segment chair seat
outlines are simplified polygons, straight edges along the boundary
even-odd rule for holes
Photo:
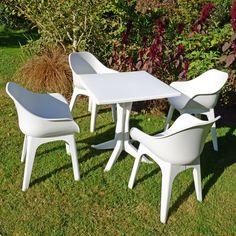
[[[24,121],[19,124],[22,131],[25,135],[35,137],[54,137],[60,135],[65,135],[77,132],[79,132],[79,128],[75,121],[74,121],[72,116],[70,112],[68,104],[65,98],[60,94],[54,94],[56,93],[48,94],[41,94],[29,93],[28,98],[29,102],[25,102],[26,97],[20,101],[23,109],[31,111],[31,113],[28,112],[22,113]]]
[[[66,135],[73,133],[77,133],[80,131],[78,127],[77,123],[72,120],[68,120],[64,121],[60,119],[56,120],[53,120],[37,122],[36,123],[34,119],[35,124],[33,127],[29,128],[28,127],[24,130],[28,130],[25,133],[25,135],[35,137],[54,137]]]

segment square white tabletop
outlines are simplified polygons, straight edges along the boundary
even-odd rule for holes
[[[166,98],[170,97],[179,96],[180,94],[178,91],[166,84],[150,74],[144,71],[136,71],[132,72],[109,73],[105,74],[84,74],[80,75],[81,82],[85,88],[90,94],[94,102],[99,105],[104,104],[112,104],[132,102]]]

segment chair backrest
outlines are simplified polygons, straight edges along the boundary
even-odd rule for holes
[[[196,94],[193,98],[191,102],[190,100],[187,106],[194,107],[196,103],[200,104],[209,109],[215,107],[216,103],[217,103],[220,92],[220,91],[226,82],[228,78],[228,74],[225,72],[220,71],[215,69],[211,69],[202,74],[193,80],[194,83],[192,84],[193,86],[196,90]],[[198,86],[201,86],[201,89],[198,88]]]
[[[180,103],[175,105],[179,108],[190,111],[204,110],[214,108],[218,100],[221,88],[223,87],[227,80],[228,74],[224,72],[214,69],[210,69],[194,79],[189,81],[179,82],[175,82],[170,85],[177,89],[184,94],[178,98],[174,102],[174,98],[169,99],[174,103]]]
[[[72,119],[72,116],[70,112],[68,104],[64,101],[57,98],[51,94],[44,94],[34,93],[25,89],[17,84],[12,82],[8,82],[6,86],[6,92],[11,98],[14,102],[18,114],[18,118],[19,126],[21,130],[25,134],[29,132],[29,126],[32,126],[36,124],[32,123],[34,121],[45,119],[43,120],[69,119]]]
[[[155,136],[144,135],[140,133],[142,131],[135,130],[131,132],[131,137],[139,141],[145,145],[149,150],[161,159],[167,162],[174,164],[179,164],[183,165],[192,163],[195,159],[199,157],[203,149],[206,138],[213,123],[221,117],[219,117],[210,121],[203,121],[199,119],[188,114],[184,114],[177,118],[177,119],[171,127],[166,131]],[[153,158],[155,161],[155,155]]]
[[[92,54],[88,52],[74,52],[69,55],[69,61],[70,67],[74,76],[74,74],[80,75],[78,74],[90,74],[107,73],[111,73],[115,71],[111,69],[110,69],[105,66]]]

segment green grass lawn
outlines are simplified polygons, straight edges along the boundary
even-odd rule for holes
[[[236,235],[236,132],[234,127],[222,127],[217,129],[219,146],[219,152],[214,152],[210,136],[209,136],[201,157],[202,175],[203,203],[196,200],[191,170],[181,173],[174,182],[170,204],[168,220],[166,226],[159,222],[160,212],[161,176],[160,168],[155,164],[148,164],[142,163],[133,190],[127,189],[128,182],[134,159],[124,152],[110,171],[105,173],[104,169],[112,151],[99,151],[92,149],[91,145],[105,141],[113,137],[115,127],[111,118],[111,111],[106,107],[100,107],[97,122],[97,129],[95,133],[89,133],[89,122],[90,116],[87,110],[87,101],[83,99],[78,101],[73,112],[73,116],[81,129],[81,133],[76,135],[76,140],[81,176],[81,180],[77,182],[73,180],[73,173],[70,157],[66,155],[64,143],[60,142],[45,144],[38,149],[31,178],[30,187],[27,192],[22,192],[21,187],[23,178],[24,164],[20,162],[21,151],[23,142],[23,136],[18,128],[16,111],[13,103],[5,92],[5,85],[7,81],[11,81],[15,71],[21,62],[20,57],[20,50],[14,45],[2,46],[0,43],[0,98],[1,102],[0,125],[0,235],[119,235]],[[164,125],[164,117],[149,114],[131,114],[131,126],[138,127],[148,133],[160,132]]]

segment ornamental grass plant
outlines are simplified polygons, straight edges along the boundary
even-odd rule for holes
[[[36,92],[41,91],[53,92],[57,92],[62,93],[65,97],[69,98],[71,96],[72,88],[72,76],[70,68],[68,62],[68,55],[62,51],[58,49],[51,49],[41,55],[34,56],[27,61],[19,70],[17,76],[17,80],[22,84],[28,88]]]

